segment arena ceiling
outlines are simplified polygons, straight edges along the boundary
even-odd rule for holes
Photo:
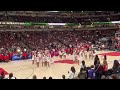
[[[64,17],[81,17],[85,16],[83,17],[90,15],[88,16],[96,15],[94,16],[103,15],[113,15],[120,14],[120,11],[1,11],[0,14],[2,15],[6,14],[4,15],[17,15],[32,16],[40,16],[38,17],[44,16],[48,16],[46,17],[52,16],[56,16],[61,17],[59,16]]]
[[[79,23],[84,24],[84,22],[88,24],[88,23],[91,24],[91,22],[103,22],[112,21],[116,21],[120,20],[120,11],[0,11],[1,21],[12,21],[11,17],[15,17],[17,19],[18,17],[18,20],[20,15],[20,19],[25,18],[29,18],[27,20],[28,23],[30,21],[30,17],[34,19],[38,19],[38,18],[40,19],[34,22],[50,23],[53,22],[51,23]],[[17,22],[17,20],[15,21],[14,19],[13,21]],[[21,17],[21,16],[25,16],[26,17]],[[23,22],[25,22],[24,19],[23,20]],[[51,22],[49,22],[50,20]]]
[[[0,21],[21,22],[19,21],[26,22],[26,21],[23,20],[27,20],[27,22],[32,22],[31,20],[36,21],[34,22],[47,23],[80,23],[82,25],[82,29],[83,28],[88,27],[87,30],[90,26],[91,27],[92,22],[102,22],[119,21],[120,19],[120,11],[0,11]],[[13,27],[16,25],[10,25],[4,26],[6,25],[0,25],[0,26],[2,29],[6,27],[6,28],[9,27]],[[113,26],[109,26],[106,28],[111,27],[109,28],[113,28],[115,27],[116,29],[116,25],[111,25]],[[81,28],[81,26],[79,26],[75,27],[77,26],[71,28],[76,29],[77,29]],[[61,28],[64,29],[67,27],[57,27],[53,26],[55,28],[59,28],[57,29]],[[96,27],[104,27],[104,28],[107,26],[101,25]],[[48,27],[44,27],[45,29],[48,28],[49,30],[51,27],[50,25],[50,28]],[[92,28],[93,28],[97,26],[92,26]],[[39,26],[40,28],[44,26]],[[68,29],[72,27],[71,26],[69,27],[68,28]],[[25,16],[26,17],[21,17],[21,16]],[[88,26],[84,26],[85,25],[90,25]],[[30,18],[31,16],[32,18],[32,19]],[[22,28],[19,26],[18,26],[18,27]],[[17,16],[19,17],[16,17]],[[19,20],[20,19],[22,20]]]

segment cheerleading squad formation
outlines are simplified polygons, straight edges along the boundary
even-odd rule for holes
[[[84,60],[91,60],[89,59],[93,60],[96,54],[95,55],[95,50],[92,49],[92,48],[87,48],[83,47],[79,48],[71,48],[73,49],[70,48],[66,50],[67,49],[63,48],[62,49],[58,51],[59,50],[52,49],[51,51],[46,48],[45,50],[36,51],[32,51],[32,64],[35,64],[35,62],[38,68],[40,63],[42,64],[42,67],[50,67],[50,64],[53,62],[52,59],[54,56],[57,56],[61,59],[65,59],[63,60],[67,59],[67,56],[71,55],[72,56],[72,60],[76,61],[78,64],[78,65]]]

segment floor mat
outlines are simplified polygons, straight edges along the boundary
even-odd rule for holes
[[[9,73],[2,68],[0,68],[0,75],[2,71],[3,71],[6,76],[7,74]]]
[[[77,62],[72,60],[57,60],[59,61],[54,61],[54,63],[62,63],[73,64],[77,64]]]
[[[97,55],[101,55],[112,56],[120,56],[120,52],[111,52],[109,53],[105,53],[99,54]]]

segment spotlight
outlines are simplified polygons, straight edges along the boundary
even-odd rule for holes
[[[17,52],[20,52],[20,49],[17,49]]]
[[[27,51],[25,47],[24,51],[26,52]]]

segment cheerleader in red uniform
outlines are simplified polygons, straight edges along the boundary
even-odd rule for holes
[[[9,55],[7,53],[4,57],[5,62],[9,62]]]
[[[54,57],[53,52],[52,50],[50,53],[51,57]]]
[[[59,56],[59,51],[57,50],[55,50],[55,56]]]
[[[69,51],[67,47],[65,50],[65,51],[67,55],[69,55]]]
[[[54,57],[55,55],[55,49],[52,49],[51,56]]]
[[[0,62],[3,62],[3,56],[1,52],[0,55]]]
[[[7,55],[3,54],[3,62],[6,62],[6,56]]]
[[[10,60],[12,60],[13,53],[11,51],[10,54]]]
[[[70,53],[72,56],[74,52],[74,48],[71,47],[70,49]]]
[[[26,51],[24,54],[24,59],[27,59],[28,55]]]

